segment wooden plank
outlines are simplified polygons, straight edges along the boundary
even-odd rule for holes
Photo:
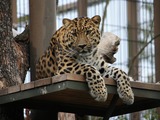
[[[36,82],[33,83],[35,83],[35,87],[38,87],[51,84],[51,82],[52,78],[50,77],[51,78],[46,78],[34,81]]]
[[[67,74],[69,73],[61,75],[57,75],[53,77],[52,78],[52,83],[62,82],[62,81],[66,80],[75,81],[86,82],[84,76],[75,74]]]
[[[57,84],[51,84],[44,86],[39,86],[35,88],[19,92],[15,92],[13,95],[13,93],[11,94],[1,95],[0,98],[0,104],[4,104],[12,102],[16,100],[18,101],[30,98],[39,96],[43,96],[44,94],[48,94],[54,92],[60,91],[66,89],[66,84],[65,86],[66,81],[62,82],[61,82]],[[11,97],[11,99],[7,99],[9,98]]]
[[[134,88],[135,87],[132,88],[135,96],[138,97],[146,98],[151,99],[160,99],[160,93],[159,95],[160,91],[154,90],[155,89],[152,90],[148,89]]]
[[[8,93],[8,88],[6,88],[1,90],[0,91],[0,96],[3,95],[9,94]]]
[[[135,90],[134,90],[139,97],[150,97],[148,96],[149,92],[151,96],[152,97],[156,99],[159,99],[160,97],[160,95],[153,96],[155,95],[153,93],[152,95],[152,91],[156,92],[157,90],[157,94],[160,90],[160,85],[158,84],[150,84],[135,82],[131,82],[132,88],[134,89],[135,87]],[[74,81],[85,82],[84,77],[79,75],[65,74],[66,75],[61,75],[53,77],[52,79],[52,83],[56,83],[61,82],[67,80]],[[51,78],[46,78],[46,79],[35,81],[38,82],[34,84],[38,84],[35,86],[43,86],[51,84],[50,79]],[[71,87],[70,84],[68,84],[69,87],[75,89],[79,89],[79,88],[81,89],[88,90],[88,87],[83,85],[81,86],[75,84],[74,83]],[[114,81],[110,79],[105,79],[105,80],[107,87],[110,86],[114,86],[115,88],[115,81]],[[18,88],[16,86],[8,88],[10,91],[9,93],[13,93],[19,91],[19,85]],[[22,87],[23,86],[30,86],[31,89],[33,87],[33,83],[27,83],[29,84],[25,84],[21,85],[21,91],[22,90],[26,89]],[[112,93],[115,92],[115,89],[110,89]],[[13,88],[17,88],[17,90],[13,90]],[[1,95],[3,92],[3,90],[1,90]],[[144,94],[142,93],[147,92],[147,94]],[[4,92],[5,94],[7,93],[5,92]],[[5,91],[7,91],[6,89]],[[80,88],[81,87],[83,88]],[[146,91],[147,90],[149,91]]]
[[[118,95],[114,95],[110,104],[107,110],[107,111],[104,116],[103,120],[108,120],[111,116],[116,106],[117,100],[118,102],[119,96]]]
[[[8,88],[8,94],[19,92],[21,89],[20,90],[20,85],[14,85],[16,86],[12,86]]]
[[[82,113],[83,114],[97,115],[104,116],[104,115],[112,102],[113,102],[112,99],[115,94],[117,95],[117,89],[115,81],[114,81],[110,79],[105,79],[106,84],[108,91],[108,98],[106,102],[96,102],[89,94],[89,89],[84,77],[79,75],[67,74],[63,75],[60,75],[40,80],[18,86],[9,87],[8,89],[0,90],[1,95],[0,98],[0,104],[14,104],[18,105],[22,107],[32,108],[47,109],[53,109],[66,112]],[[135,95],[135,102],[134,104],[129,106],[124,104],[123,103],[121,99],[118,99],[118,100],[115,105],[115,110],[114,108],[113,113],[111,116],[128,113],[151,108],[160,106],[160,88],[159,90],[160,85],[156,84],[151,84],[135,82],[131,82],[132,88]],[[8,90],[10,91],[8,94]]]
[[[52,77],[52,83],[60,82],[66,80],[78,81],[82,82],[86,82],[84,76],[73,74],[65,74],[63,75],[59,75]],[[132,88],[142,89],[146,89],[151,90],[160,91],[160,84],[150,83],[145,83],[133,81],[131,81],[131,84]],[[105,82],[105,84],[110,85],[116,85],[116,82],[113,80],[109,78],[104,78]]]
[[[33,82],[22,84],[21,84],[20,88],[21,86],[21,91],[26,90],[33,89],[35,86],[34,80]]]
[[[132,88],[142,89],[146,89],[151,90],[160,91],[160,84],[152,83],[145,83],[133,81],[131,81],[131,84]]]

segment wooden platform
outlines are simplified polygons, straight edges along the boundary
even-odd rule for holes
[[[103,116],[108,113],[112,116],[114,116],[142,110],[148,109],[160,106],[160,85],[158,84],[151,84],[136,82],[131,82],[131,85],[135,95],[135,101],[133,105],[126,105],[122,103],[121,99],[119,99],[117,93],[116,88],[115,81],[114,81],[110,79],[105,79],[106,81],[106,85],[108,89],[108,93],[109,93],[107,101],[103,103],[98,102],[94,101],[92,97],[89,95],[88,90],[87,84],[85,81],[83,76],[70,74],[64,74],[66,75],[55,76],[55,77],[43,79],[29,83],[16,86],[10,87],[9,88],[0,90],[0,104],[8,104],[17,105],[26,108],[48,109],[52,109],[65,112],[78,113],[86,114],[91,115]]]

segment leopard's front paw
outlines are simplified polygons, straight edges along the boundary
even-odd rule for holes
[[[128,91],[121,91],[119,92],[119,96],[125,104],[130,105],[134,103],[134,95],[132,91],[132,90]]]
[[[103,88],[105,89],[94,89],[90,90],[90,93],[91,95],[96,101],[101,102],[105,102],[107,99],[108,93],[107,92],[107,88]]]
[[[118,86],[117,91],[119,95],[119,96],[125,104],[126,104],[130,105],[134,103],[134,94],[131,87],[129,87],[131,86],[127,84],[123,84],[123,82],[121,86]]]
[[[120,38],[112,33],[108,32],[106,33],[104,33],[101,38],[101,40],[98,46],[98,53],[102,55],[105,61],[109,63],[113,63],[116,61],[116,57],[115,59],[114,54],[116,54],[118,50],[118,47],[120,43]]]

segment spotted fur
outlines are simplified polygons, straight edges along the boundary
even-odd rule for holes
[[[107,89],[105,85],[104,77],[114,79],[117,83],[117,90],[120,98],[127,104],[132,104],[134,101],[134,97],[130,84],[129,80],[131,82],[132,78],[128,76],[125,72],[117,68],[109,66],[105,59],[104,60],[104,56],[98,54],[97,51],[97,47],[100,41],[100,37],[101,37],[99,30],[99,25],[101,20],[100,16],[97,15],[91,18],[86,17],[80,18],[76,18],[72,20],[68,19],[63,19],[63,26],[58,30],[56,32],[53,36],[50,42],[50,45],[42,57],[41,57],[36,65],[36,79],[39,79],[56,75],[68,73],[72,73],[77,74],[84,75],[88,84],[90,91],[91,96],[97,101],[106,101],[107,97]],[[118,45],[116,40],[115,43],[115,47],[119,46]],[[113,51],[109,51],[110,54]]]

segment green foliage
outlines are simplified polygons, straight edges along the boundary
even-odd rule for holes
[[[159,115],[157,114],[156,109],[149,109],[151,110],[147,110],[145,114],[142,116],[147,120],[158,120]]]
[[[19,17],[18,20],[19,24],[21,22],[25,22],[29,21],[29,15],[26,15]]]
[[[122,116],[118,116],[118,120],[128,120],[127,116],[125,115],[120,115]]]
[[[93,116],[92,115],[91,120],[103,120],[103,118],[101,117],[97,117]]]

